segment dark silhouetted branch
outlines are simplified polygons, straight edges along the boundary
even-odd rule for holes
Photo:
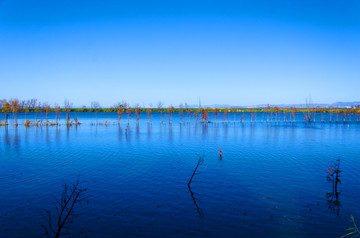
[[[78,216],[79,214],[74,212],[75,205],[88,200],[85,196],[87,189],[79,188],[79,180],[77,182],[70,186],[66,184],[64,185],[64,189],[59,200],[54,197],[57,204],[56,208],[57,214],[56,219],[56,223],[54,226],[53,218],[50,212],[46,210],[48,223],[48,227],[42,225],[42,227],[45,231],[47,237],[53,237],[57,238],[63,235],[67,235],[63,231],[64,227],[68,224],[72,223],[72,218]]]
[[[191,189],[191,184],[193,177],[194,177],[199,166],[203,164],[204,158],[204,154],[203,156],[199,156],[199,158],[198,162],[196,166],[188,183],[188,188],[190,192],[192,198],[195,206],[199,215],[200,219],[203,219],[203,213],[201,209],[198,205],[195,197],[194,194]]]

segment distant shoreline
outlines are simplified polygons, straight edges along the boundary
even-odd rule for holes
[[[200,112],[204,110],[208,112],[252,112],[272,112],[277,113],[284,112],[288,113],[293,112],[308,112],[331,113],[360,113],[360,108],[281,108],[273,107],[271,108],[186,108],[188,109],[172,108],[173,112]],[[117,112],[119,108],[101,108],[97,109],[85,108],[73,108],[69,109],[61,108],[60,107],[59,112]],[[152,112],[168,112],[170,108],[161,108],[163,109],[155,108],[139,108],[140,112],[148,112],[149,110]],[[34,112],[45,112],[45,108],[37,108],[33,109],[20,109],[19,112],[25,112],[23,113]],[[56,112],[56,110],[52,108],[49,112]],[[131,108],[131,110],[135,110],[137,108]],[[125,111],[129,108],[124,108]]]

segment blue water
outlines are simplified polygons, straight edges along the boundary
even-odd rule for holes
[[[75,209],[79,214],[67,228],[72,237],[341,237],[352,224],[349,219],[352,214],[360,226],[360,162],[360,123],[356,123],[356,115],[349,116],[344,123],[331,123],[327,122],[321,123],[320,114],[315,123],[304,123],[302,114],[298,114],[295,123],[280,121],[266,124],[266,115],[261,123],[260,113],[256,122],[250,123],[250,115],[246,114],[245,121],[241,124],[241,113],[235,116],[230,114],[228,124],[224,122],[203,124],[194,120],[180,124],[178,114],[173,114],[173,123],[169,124],[168,117],[160,124],[159,113],[153,113],[151,123],[147,123],[146,114],[141,114],[138,126],[133,114],[128,128],[126,113],[121,120],[121,126],[117,126],[117,113],[95,113],[71,113],[70,118],[78,117],[82,125],[68,127],[64,125],[49,127],[14,127],[11,120],[9,127],[0,127],[0,237],[46,237],[41,225],[47,226],[46,211],[56,214],[55,197],[60,197],[64,183],[72,184],[79,178],[81,187],[87,188],[88,203],[78,204]],[[328,166],[339,158],[341,159],[341,182],[339,186],[341,206],[332,206],[327,200],[327,193],[332,192],[332,184],[326,180]],[[191,184],[193,199],[187,185],[200,156],[205,158]],[[110,125],[96,125],[95,121],[102,122],[108,118]],[[218,149],[223,149],[223,160],[219,159]],[[18,122],[23,123],[25,115],[21,114]],[[61,113],[61,122],[65,122],[65,113]],[[50,121],[54,121],[55,115],[49,114]],[[32,112],[27,118],[36,118]],[[44,119],[44,115],[39,113],[38,118]],[[216,120],[212,114],[210,120]],[[185,113],[183,120],[188,120]]]

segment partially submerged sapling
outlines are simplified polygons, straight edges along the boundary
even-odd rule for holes
[[[219,153],[219,157],[221,161],[222,159],[222,154],[223,150],[222,149],[218,149]]]

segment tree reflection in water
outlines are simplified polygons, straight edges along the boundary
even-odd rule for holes
[[[340,167],[340,159],[339,159],[331,166],[330,166],[326,172],[328,173],[327,180],[332,183],[332,192],[327,193],[327,200],[329,204],[329,208],[339,216],[341,205],[341,203],[339,197],[340,193],[338,191],[338,184],[341,183],[340,176],[341,172]]]
[[[190,192],[192,198],[198,214],[200,219],[202,220],[204,217],[204,215],[202,209],[198,206],[197,201],[197,200],[194,195],[194,194],[191,189],[191,183],[194,176],[200,173],[197,173],[197,170],[199,166],[203,164],[204,159],[204,155],[200,156],[199,155],[199,159],[197,164],[190,179],[188,183],[188,188]]]

